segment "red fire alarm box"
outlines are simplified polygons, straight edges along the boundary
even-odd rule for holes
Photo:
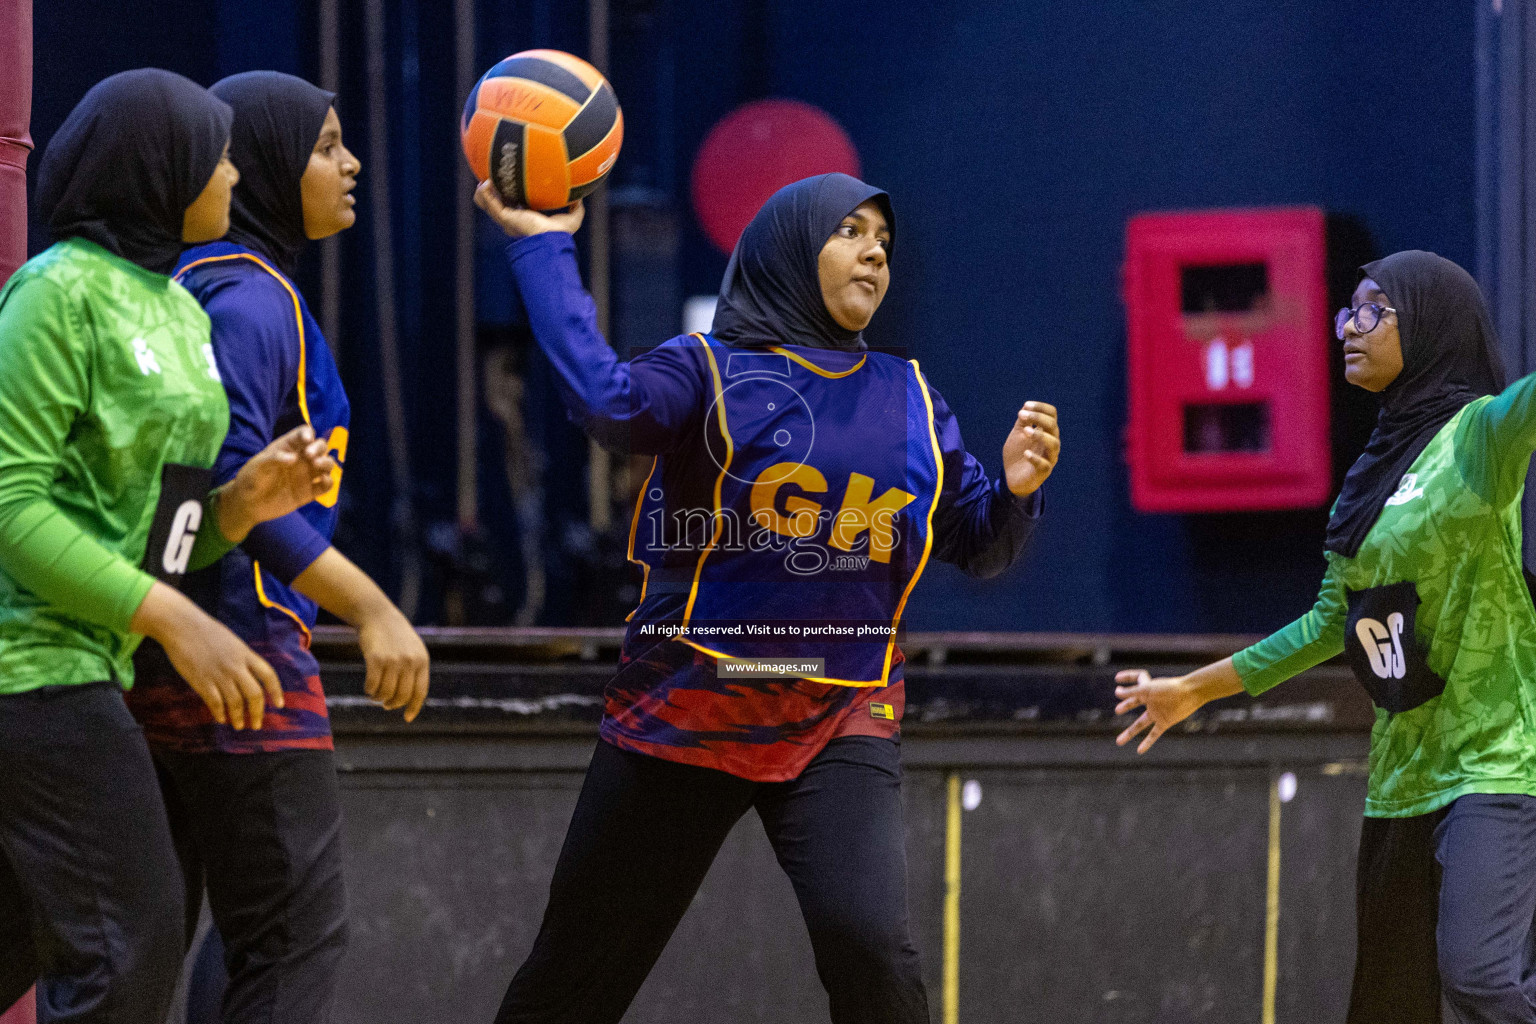
[[[1128,457],[1133,507],[1146,512],[1206,512],[1314,507],[1328,500],[1331,484],[1329,425],[1329,312],[1326,307],[1324,214],[1320,209],[1308,207],[1138,215],[1129,221],[1124,281],[1128,328]]]

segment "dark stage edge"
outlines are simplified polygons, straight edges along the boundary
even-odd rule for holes
[[[1113,675],[1127,666],[1171,674],[1231,653],[1254,637],[916,632],[906,637],[908,710],[903,729],[911,922],[927,977],[932,1020],[942,1021],[945,957],[957,965],[960,1020],[967,1022],[1224,1022],[1262,1017],[1267,961],[1271,962],[1276,1022],[1342,1021],[1352,965],[1354,851],[1358,837],[1372,708],[1345,668],[1324,665],[1254,701],[1242,696],[1213,705],[1142,758],[1114,746]],[[412,726],[368,704],[350,630],[322,627],[314,635],[330,699],[342,779],[353,930],[336,1021],[488,1021],[537,930],[549,879],[595,738],[603,688],[616,661],[620,630],[422,630],[434,657],[432,701]],[[826,1022],[826,1004],[793,896],[751,814],[737,828],[625,1022]],[[959,942],[945,943],[946,839],[953,816],[959,829]],[[1295,799],[1279,805],[1274,794],[1283,773],[1295,776]],[[1278,926],[1268,939],[1270,889],[1278,893]]]

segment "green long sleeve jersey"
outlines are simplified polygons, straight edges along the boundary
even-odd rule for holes
[[[211,468],[228,426],[228,404],[213,361],[209,319],[188,291],[164,276],[151,273],[81,238],[56,244],[21,267],[0,291],[0,694],[108,679],[132,686],[131,656],[139,640],[128,624],[154,580],[141,570],[166,464]]]
[[[1468,793],[1536,795],[1536,612],[1522,576],[1520,499],[1536,438],[1536,374],[1519,379],[1500,394],[1471,401],[1438,432],[1404,476],[1353,559],[1328,551],[1328,565],[1315,606],[1301,618],[1232,659],[1245,688],[1253,696],[1343,651],[1351,594],[1408,582],[1417,590],[1418,604],[1411,631],[1394,654],[1387,631],[1375,620],[1356,621],[1363,639],[1377,640],[1381,677],[1394,657],[1401,676],[1402,645],[1414,641],[1428,668],[1446,683],[1442,692],[1415,707],[1394,713],[1378,706],[1371,739],[1367,817],[1403,817],[1431,812]]]

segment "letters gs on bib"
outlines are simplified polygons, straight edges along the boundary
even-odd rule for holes
[[[1353,672],[1377,706],[1393,713],[1409,711],[1440,695],[1447,683],[1428,667],[1425,650],[1416,639],[1415,626],[1419,600],[1414,582],[1405,581],[1386,586],[1348,592],[1348,613],[1345,632],[1345,652]]]
[[[187,570],[198,532],[203,524],[203,502],[211,488],[213,475],[211,470],[168,463],[162,469],[160,497],[156,507],[141,568],[162,582],[178,588]]]

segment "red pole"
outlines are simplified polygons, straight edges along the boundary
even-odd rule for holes
[[[29,135],[33,56],[32,0],[0,0],[0,285],[27,259],[27,216],[26,163],[33,144]],[[35,995],[30,990],[16,1005],[0,1015],[0,1024],[36,1024]]]
[[[0,284],[27,258],[27,235],[26,163],[32,147],[29,131],[32,81],[32,0],[0,0]],[[11,1024],[9,1017],[0,1017],[0,1024]]]
[[[29,133],[32,77],[32,0],[0,0],[0,285],[26,260],[27,233],[26,163],[32,144]],[[0,1024],[36,1024],[35,995],[30,990],[16,1005],[0,1015]]]
[[[37,1020],[35,1008],[35,991],[29,990],[22,1000],[6,1012],[0,1015],[0,1024],[37,1024]]]
[[[33,41],[31,0],[0,0],[0,285],[26,260],[27,235],[26,163],[32,144],[29,133],[32,78],[32,51]],[[29,991],[21,1001],[0,1016],[0,1024],[36,1024],[35,995]]]

